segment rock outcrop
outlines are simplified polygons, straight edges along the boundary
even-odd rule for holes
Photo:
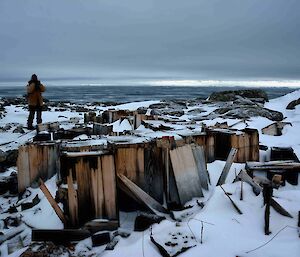
[[[264,103],[268,101],[268,97],[265,91],[258,89],[249,89],[245,90],[235,90],[229,91],[215,92],[210,95],[209,100],[215,102],[223,102],[234,101],[238,99],[241,97],[246,99],[250,99],[251,101],[260,103]]]
[[[300,97],[299,99],[291,101],[287,106],[286,109],[290,110],[295,109],[296,106],[300,104]]]

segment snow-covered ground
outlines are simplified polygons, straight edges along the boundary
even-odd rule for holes
[[[91,239],[82,240],[76,247],[75,254],[79,256],[144,256],[148,257],[161,256],[157,248],[150,240],[150,234],[159,241],[161,239],[167,240],[175,233],[180,233],[189,236],[188,246],[194,246],[179,256],[186,257],[201,256],[210,257],[258,256],[265,257],[300,257],[300,240],[297,229],[298,210],[300,212],[300,185],[294,186],[287,184],[274,191],[274,197],[294,218],[284,217],[271,208],[270,229],[272,234],[267,237],[264,233],[264,208],[262,194],[256,196],[249,185],[244,183],[243,188],[243,200],[240,200],[241,182],[232,183],[236,174],[243,168],[245,164],[233,164],[223,187],[244,214],[238,214],[220,187],[215,186],[225,163],[224,161],[216,161],[207,165],[211,180],[211,185],[203,198],[195,199],[186,204],[194,206],[182,213],[181,221],[176,222],[170,218],[152,226],[152,228],[142,232],[132,232],[129,238],[118,238],[119,242],[113,251],[104,251],[105,246],[92,248]],[[291,122],[292,126],[285,126],[282,136],[270,136],[261,134],[261,129],[273,122],[266,118],[256,117],[246,123],[239,123],[233,127],[240,129],[247,127],[259,129],[260,135],[260,143],[269,146],[291,146],[300,158],[300,105],[293,110],[286,110],[287,103],[300,97],[300,91],[296,91],[285,96],[272,100],[264,105],[265,107],[282,112],[286,117],[284,121]],[[15,214],[2,213],[11,205],[17,202],[17,197],[4,198],[0,196],[0,220],[4,219],[9,216],[13,217],[22,215],[22,220],[29,226],[37,228],[62,228],[63,226],[41,191],[37,188],[30,188],[28,192],[30,196],[26,199],[26,203],[37,195],[42,201],[33,208],[23,211],[18,207],[19,212]],[[30,132],[23,134],[11,133],[17,124],[26,125],[27,112],[23,107],[8,106],[6,116],[0,120],[0,128],[12,123],[12,128],[5,132],[0,132],[0,150],[6,151],[15,148],[29,140],[34,136],[36,132]],[[68,110],[64,112],[58,112],[53,109],[43,113],[43,122],[50,122],[59,121],[66,126],[71,126],[68,122],[71,117],[77,117],[83,122],[83,114]],[[148,128],[141,126],[135,131],[138,136],[144,135],[147,139],[167,135],[175,135],[178,139],[184,128],[178,127],[179,133],[173,132],[155,132]],[[120,215],[120,223],[122,228],[131,230],[136,213],[122,213]],[[148,101],[120,105],[115,108],[135,110],[140,107],[148,107],[152,104],[160,101]],[[130,129],[130,124],[126,121],[113,123],[114,131],[119,132]],[[56,190],[55,176],[45,183],[54,196]],[[214,110],[214,106],[202,104],[196,107],[202,108],[207,114]],[[213,125],[217,122],[225,122],[221,118],[201,121],[208,125]],[[7,246],[5,242],[0,246],[1,256],[7,256]],[[0,176],[6,176],[17,168],[12,167]],[[197,205],[196,200],[206,203],[203,209]],[[0,222],[0,229],[4,234],[10,231],[3,229],[3,223]],[[202,124],[197,121],[194,130],[200,129]],[[236,124],[238,120],[227,120],[229,125]],[[10,256],[19,256],[25,249],[14,253]],[[97,111],[103,111],[109,107],[96,107]],[[203,224],[203,236],[201,244],[201,228]],[[28,235],[27,226],[22,235]],[[185,112],[184,119],[188,119],[189,115]],[[195,108],[191,106],[188,110]]]

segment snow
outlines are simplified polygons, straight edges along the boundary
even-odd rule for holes
[[[117,105],[116,104],[115,109],[124,110],[131,110],[129,111],[135,110],[141,107],[149,107],[150,105],[160,103],[160,101],[156,101],[158,100],[154,101],[147,101],[135,102],[123,104]]]
[[[111,124],[112,126],[113,124],[113,132],[118,132],[131,131],[133,128],[131,124],[129,123],[128,119],[124,119],[122,120],[120,119]]]
[[[242,215],[238,213],[220,187],[215,186],[225,164],[225,161],[215,161],[207,165],[211,181],[208,192],[204,190],[204,197],[192,200],[186,204],[194,207],[173,214],[181,220],[176,222],[168,219],[152,226],[152,232],[154,237],[163,244],[166,241],[170,240],[170,234],[179,232],[195,238],[190,238],[188,244],[193,247],[180,255],[184,257],[200,256],[213,257],[217,256],[228,257],[237,256],[262,257],[300,257],[300,243],[297,231],[297,219],[300,208],[300,185],[296,186],[288,184],[274,191],[274,199],[290,212],[293,218],[284,217],[271,208],[270,227],[272,234],[267,237],[264,233],[264,211],[262,194],[256,196],[248,184],[243,183],[243,200],[240,200],[241,182],[233,182],[234,178],[245,165],[234,163],[230,170],[223,187],[243,213]],[[292,147],[300,158],[300,105],[293,110],[285,110],[288,103],[300,97],[300,91],[298,90],[280,98],[274,99],[264,105],[267,108],[280,111],[284,114],[286,122],[291,122],[292,126],[285,126],[282,136],[271,136],[262,134],[260,129],[274,122],[265,118],[259,117],[252,118],[245,123],[238,123],[240,120],[218,118],[210,120],[206,120],[193,124],[193,129],[189,129],[189,125],[175,125],[168,122],[158,121],[147,121],[154,126],[164,125],[173,128],[168,131],[154,131],[141,124],[134,132],[130,123],[127,119],[117,121],[113,123],[113,131],[119,133],[130,130],[134,135],[96,137],[80,136],[73,142],[66,142],[64,146],[72,147],[94,145],[105,145],[109,142],[118,143],[143,143],[155,138],[160,138],[164,136],[173,136],[177,139],[182,139],[181,135],[188,135],[194,132],[201,132],[202,122],[208,126],[226,121],[235,128],[242,129],[246,127],[258,129],[261,144],[268,146],[281,146]],[[63,225],[39,188],[28,188],[30,196],[18,202],[18,197],[5,198],[0,196],[0,220],[10,216],[22,215],[22,219],[27,224],[36,228],[43,228],[62,229]],[[75,254],[106,256],[161,256],[158,250],[150,240],[151,228],[143,232],[132,232],[129,238],[118,237],[119,242],[113,251],[104,251],[105,246],[92,248],[90,239],[83,240],[76,247]],[[12,127],[9,131],[0,133],[0,149],[4,151],[14,149],[32,139],[36,132],[31,131],[25,134],[11,133],[18,124],[26,125],[28,112],[23,107],[15,106],[6,106],[7,115],[0,120],[0,128],[11,122]],[[67,128],[75,126],[69,122],[71,118],[75,122],[82,122],[83,115],[70,110],[63,112],[56,111],[51,107],[51,111],[43,112],[43,122],[52,122],[59,121],[60,125]],[[1,213],[13,204],[31,201],[37,194],[41,200],[40,203],[32,208],[15,214]],[[137,212],[120,212],[120,227],[131,231]],[[123,110],[135,110],[140,107],[147,107],[161,101],[144,101],[118,105],[113,108]],[[199,108],[204,110],[199,115],[206,115],[215,110],[217,106],[200,104],[196,106],[188,107],[187,111]],[[57,189],[55,176],[45,183],[54,197]],[[190,121],[197,115],[191,115],[186,111],[180,119]],[[15,171],[16,167],[12,167],[0,176],[4,177]],[[7,255],[4,243],[0,248],[3,256]],[[261,158],[267,158],[268,152],[261,151]],[[20,256],[24,248],[13,254],[10,256]],[[197,205],[196,200],[205,204],[204,209]],[[203,242],[201,245],[201,227],[203,223]],[[101,111],[112,107],[96,107]],[[182,241],[179,245],[186,244]]]

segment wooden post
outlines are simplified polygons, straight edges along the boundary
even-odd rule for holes
[[[265,208],[265,213],[264,217],[265,221],[265,225],[264,232],[265,230],[265,235],[267,235],[271,234],[269,227],[270,223],[270,208],[273,191],[273,189],[271,185],[269,184],[264,184],[263,187],[263,193]]]
[[[243,180],[241,180],[241,188],[240,199],[242,202],[243,198]]]
[[[169,159],[169,155],[170,143],[169,138],[167,135],[166,137],[164,136],[161,141],[162,152],[164,165],[164,170],[165,174],[164,179],[165,177],[164,186],[165,190],[164,191],[165,195],[165,199],[167,206],[170,201],[170,182]]]
[[[203,232],[204,226],[203,225],[203,221],[201,221],[201,238],[200,243],[203,244]]]
[[[298,213],[298,232],[300,238],[300,210]]]
[[[170,183],[169,174],[169,148],[167,148],[164,150],[165,156],[165,166],[166,182],[166,202],[169,203],[170,201],[170,185],[169,181]]]
[[[244,214],[242,212],[231,198],[228,193],[224,190],[222,186],[220,184],[220,187],[228,198],[232,204],[233,206],[239,214]]]
[[[40,179],[40,187],[41,191],[42,191],[50,204],[60,219],[63,223],[65,226],[67,223],[67,221],[64,215],[64,214],[60,208],[44,183],[42,179]]]

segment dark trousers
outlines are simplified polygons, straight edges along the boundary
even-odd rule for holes
[[[32,127],[33,122],[35,114],[35,111],[37,115],[36,118],[37,124],[43,123],[42,122],[42,107],[40,106],[35,106],[29,105],[29,114],[27,123],[28,127]]]

